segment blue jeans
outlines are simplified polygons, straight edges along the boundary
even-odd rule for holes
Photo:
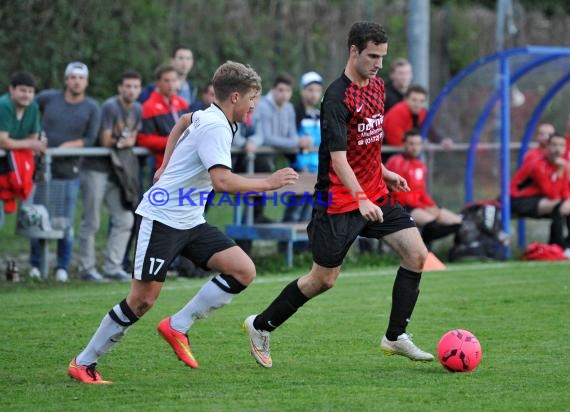
[[[69,224],[64,232],[64,238],[58,240],[57,251],[57,268],[67,270],[72,258],[73,240],[73,226],[79,187],[79,179],[63,180],[57,180],[53,180],[63,184],[63,199],[59,199],[59,201],[63,200],[62,205],[63,205],[61,217],[68,219]],[[40,267],[40,258],[41,254],[39,240],[32,238],[31,246],[30,264],[34,267]],[[43,202],[35,197],[34,203],[41,203]],[[51,210],[47,204],[48,210]],[[50,215],[50,219],[54,217]]]

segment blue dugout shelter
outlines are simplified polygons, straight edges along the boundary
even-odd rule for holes
[[[442,90],[433,103],[423,125],[422,134],[425,139],[431,126],[441,133],[467,145],[464,178],[464,200],[466,204],[476,200],[476,191],[498,189],[503,217],[503,230],[510,235],[510,206],[509,187],[512,163],[511,150],[520,148],[516,165],[520,164],[528,147],[537,124],[545,119],[560,128],[570,112],[569,99],[564,94],[564,87],[570,80],[570,48],[537,46],[529,46],[497,52],[476,61],[456,75]],[[496,144],[497,152],[495,156],[479,156],[479,146],[484,141]],[[526,245],[524,219],[519,221],[519,246]],[[496,179],[484,179],[482,184],[477,183],[478,177],[497,167]],[[477,163],[483,163],[483,170],[477,173]]]

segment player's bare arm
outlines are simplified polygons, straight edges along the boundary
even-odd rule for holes
[[[248,178],[235,174],[228,169],[223,167],[213,167],[209,172],[212,180],[212,184],[215,192],[222,192],[231,193],[251,191],[260,192],[277,189],[295,183],[298,179],[298,173],[291,168],[284,168],[277,171],[265,179]]]
[[[387,185],[393,190],[406,192],[410,191],[407,181],[403,177],[396,173],[389,170],[382,163],[383,177]]]
[[[344,186],[350,190],[352,195],[359,205],[359,211],[366,220],[383,222],[383,213],[380,208],[367,198],[364,191],[358,181],[353,170],[348,162],[346,155],[346,151],[335,151],[331,153],[332,165],[336,174],[337,174]]]
[[[46,142],[38,139],[38,133],[31,134],[24,139],[19,139],[19,140],[10,138],[8,133],[0,130],[0,148],[7,150],[14,150],[25,149],[32,150],[36,154],[40,154],[44,153],[47,147]]]
[[[192,113],[188,113],[181,116],[178,120],[175,125],[170,132],[164,154],[163,162],[160,168],[156,171],[153,179],[153,183],[156,183],[164,171],[168,163],[176,145],[176,144],[185,130],[191,125],[192,121]]]

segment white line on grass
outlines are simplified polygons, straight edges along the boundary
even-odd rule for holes
[[[457,264],[449,264],[445,272],[457,272],[490,270],[494,269],[497,270],[511,268],[521,265],[527,267],[533,267],[546,266],[544,262],[485,262],[481,263]],[[341,278],[354,278],[374,276],[384,276],[395,275],[397,267],[385,267],[378,269],[371,269],[359,271],[341,271]],[[285,276],[258,276],[254,282],[256,284],[263,284],[280,283],[292,280],[307,273],[303,271],[296,274],[292,274]],[[197,279],[189,281],[171,283],[164,285],[163,290],[195,289],[200,287],[207,279]],[[546,265],[554,263],[550,262]]]

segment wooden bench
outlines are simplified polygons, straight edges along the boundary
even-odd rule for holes
[[[243,198],[241,202],[235,202],[233,220],[233,224],[225,226],[225,231],[228,236],[234,239],[247,240],[270,240],[283,242],[287,243],[285,258],[286,266],[291,267],[293,263],[293,243],[301,241],[308,241],[308,236],[306,230],[308,222],[253,223],[253,206],[244,205],[247,209],[245,223],[242,223],[242,208]],[[289,194],[302,195],[313,193],[316,180],[316,174],[300,174],[299,180],[293,185],[286,186],[280,189],[266,192],[266,204],[280,202],[281,200],[281,195]],[[257,173],[243,176],[250,178],[267,178],[268,174]],[[278,197],[277,201],[274,197]]]

